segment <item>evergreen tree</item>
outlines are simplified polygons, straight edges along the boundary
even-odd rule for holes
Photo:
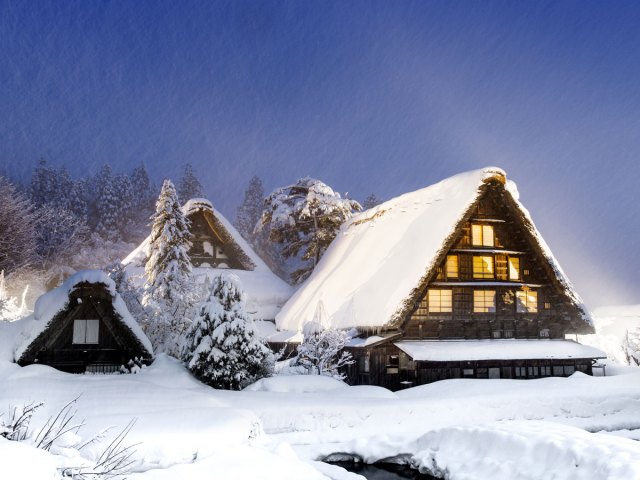
[[[134,225],[132,235],[135,240],[146,237],[145,227],[149,218],[153,213],[155,201],[154,194],[155,188],[150,181],[146,167],[142,164],[132,170],[130,181],[133,194],[133,207],[132,218]]]
[[[199,313],[187,331],[183,352],[183,358],[194,375],[205,383],[216,388],[238,390],[269,373],[273,367],[273,356],[269,349],[258,338],[252,321],[245,311],[245,304],[238,278],[234,275],[225,276],[221,275],[214,279],[211,292],[207,300],[201,305]]]
[[[95,180],[96,186],[96,194],[94,207],[95,219],[95,231],[104,238],[110,240],[116,240],[119,236],[118,230],[119,220],[117,215],[119,200],[118,198],[111,167],[107,164],[102,167]]]
[[[295,184],[277,189],[266,198],[259,228],[268,230],[270,240],[283,245],[282,254],[288,258],[297,256],[302,251],[301,260],[304,264],[290,275],[295,283],[299,283],[308,277],[331,242],[335,238],[342,223],[351,217],[354,211],[360,211],[362,208],[358,202],[348,199],[344,199],[321,181],[307,177],[297,181]]]
[[[202,185],[195,174],[191,164],[187,163],[184,168],[182,177],[178,186],[178,197],[181,203],[185,203],[192,198],[199,198],[203,197],[203,190]]]
[[[156,211],[152,218],[152,227],[149,245],[149,256],[145,266],[146,280],[143,304],[154,311],[147,333],[156,350],[175,354],[179,337],[183,332],[187,322],[186,317],[193,302],[191,273],[192,267],[188,252],[190,245],[190,223],[181,210],[174,185],[170,180],[165,180],[156,204]]]
[[[374,207],[378,205],[383,202],[373,193],[369,195],[368,195],[365,200],[362,206],[364,210],[366,210]]]
[[[58,194],[56,187],[55,180],[57,176],[56,170],[48,165],[45,159],[41,159],[38,166],[34,170],[31,180],[30,189],[30,198],[36,208],[41,206],[48,202]]]
[[[244,201],[237,210],[235,225],[241,235],[250,243],[255,246],[256,233],[255,231],[261,216],[264,202],[264,189],[261,179],[257,176],[253,176],[250,181],[248,186],[244,194]]]

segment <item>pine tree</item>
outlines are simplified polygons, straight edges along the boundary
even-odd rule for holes
[[[362,205],[363,209],[366,210],[374,207],[380,204],[382,202],[381,201],[375,194],[371,193],[366,198],[363,204]]]
[[[114,179],[110,165],[107,164],[102,167],[95,180],[96,185],[95,212],[95,231],[104,238],[110,240],[116,240],[119,236],[118,230],[119,220],[117,216],[118,206],[119,201],[117,197],[117,192],[114,183]]]
[[[150,321],[147,332],[156,350],[175,354],[179,337],[183,332],[187,322],[186,317],[193,302],[191,273],[192,267],[188,252],[190,245],[190,223],[181,210],[173,183],[169,180],[165,180],[156,204],[156,211],[152,218],[152,227],[149,246],[149,256],[145,266],[146,280],[143,304],[154,311],[154,316]]]
[[[195,376],[205,383],[216,388],[238,390],[269,373],[273,367],[273,356],[269,349],[258,338],[252,321],[245,311],[245,304],[238,277],[234,275],[222,275],[214,278],[209,298],[201,305],[199,313],[187,331],[183,352],[183,359]]]
[[[264,189],[261,179],[257,176],[253,176],[250,181],[244,195],[244,201],[237,210],[235,225],[241,235],[250,243],[255,246],[256,233],[255,231],[262,213],[264,200]]]
[[[45,159],[41,159],[38,166],[34,170],[31,180],[30,189],[30,197],[33,204],[37,208],[48,202],[57,195],[55,180],[57,176],[57,173],[54,168],[49,167]]]
[[[294,283],[299,283],[309,276],[328,247],[337,234],[342,223],[351,217],[354,211],[360,211],[362,208],[358,202],[350,199],[344,199],[321,181],[307,177],[297,181],[296,184],[277,189],[266,198],[259,228],[268,230],[270,240],[283,245],[282,253],[286,258],[295,257],[301,252],[302,267],[293,272],[291,276]]]
[[[178,197],[181,203],[185,203],[192,198],[199,198],[203,197],[203,190],[202,185],[195,174],[191,164],[187,163],[184,168],[182,177],[178,186]]]
[[[134,224],[134,230],[132,233],[136,240],[146,236],[145,228],[149,217],[153,214],[155,201],[154,188],[150,180],[145,166],[142,164],[132,170],[130,177],[130,181],[133,194],[133,212],[132,216]]]

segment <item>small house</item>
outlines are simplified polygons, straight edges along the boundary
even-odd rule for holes
[[[357,332],[348,347],[357,361],[347,372],[351,384],[374,384],[394,389],[451,378],[507,378],[522,379],[569,375],[578,370],[591,375],[594,360],[606,356],[603,352],[567,339],[568,335],[594,333],[589,313],[535,226],[528,212],[520,202],[516,186],[501,169],[491,167],[457,175],[426,188],[397,197],[359,214],[345,223],[314,271],[276,316],[277,338],[288,338],[285,332],[301,332],[305,322],[312,319],[321,302],[330,326]]]
[[[256,320],[274,320],[276,314],[291,295],[292,289],[288,284],[274,274],[248,243],[225,217],[206,199],[191,199],[181,209],[190,222],[191,244],[189,254],[193,267],[192,273],[197,282],[202,283],[223,272],[232,271],[240,280],[247,297],[247,309]],[[144,266],[147,260],[149,251],[149,240],[148,238],[122,261],[130,278],[144,284]]]
[[[36,301],[34,313],[22,321],[24,324],[14,356],[16,362],[21,365],[38,364],[48,365],[63,371],[73,373],[106,373],[118,371],[132,360],[147,364],[153,360],[152,347],[147,337],[128,311],[124,302],[116,291],[114,282],[101,270],[86,270],[72,275],[60,286],[44,294]]]

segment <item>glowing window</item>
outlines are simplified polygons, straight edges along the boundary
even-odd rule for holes
[[[484,225],[472,224],[472,245],[477,246],[493,247],[495,245],[494,240],[494,231],[493,226],[489,225]]]
[[[534,313],[538,311],[538,300],[537,291],[531,290],[522,290],[516,292],[517,313]]]
[[[429,289],[428,292],[429,312],[452,312],[452,290],[448,289]]]
[[[447,255],[446,266],[446,272],[447,278],[458,278],[459,274],[458,255]]]
[[[496,292],[493,290],[474,290],[474,312],[479,313],[491,313],[495,312],[495,300]]]
[[[73,337],[72,344],[99,344],[99,320],[79,320],[74,320],[73,329]]]
[[[473,277],[483,279],[494,278],[494,260],[492,256],[473,256]]]
[[[509,257],[508,259],[509,273],[509,279],[512,280],[520,280],[520,259],[516,257]]]

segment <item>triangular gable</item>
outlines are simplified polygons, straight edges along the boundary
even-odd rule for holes
[[[515,184],[506,181],[506,174],[501,169],[491,167],[451,177],[429,187],[397,197],[358,215],[344,225],[312,274],[277,315],[276,320],[279,329],[299,330],[305,322],[311,320],[318,301],[322,298],[333,326],[337,328],[364,327],[378,329],[399,326],[406,317],[408,310],[424,291],[424,287],[455,239],[458,226],[470,217],[474,205],[483,194],[485,183],[492,181],[506,182],[505,191],[519,212],[554,276],[586,323],[590,323],[589,315],[531,221],[527,212],[518,202]]]

